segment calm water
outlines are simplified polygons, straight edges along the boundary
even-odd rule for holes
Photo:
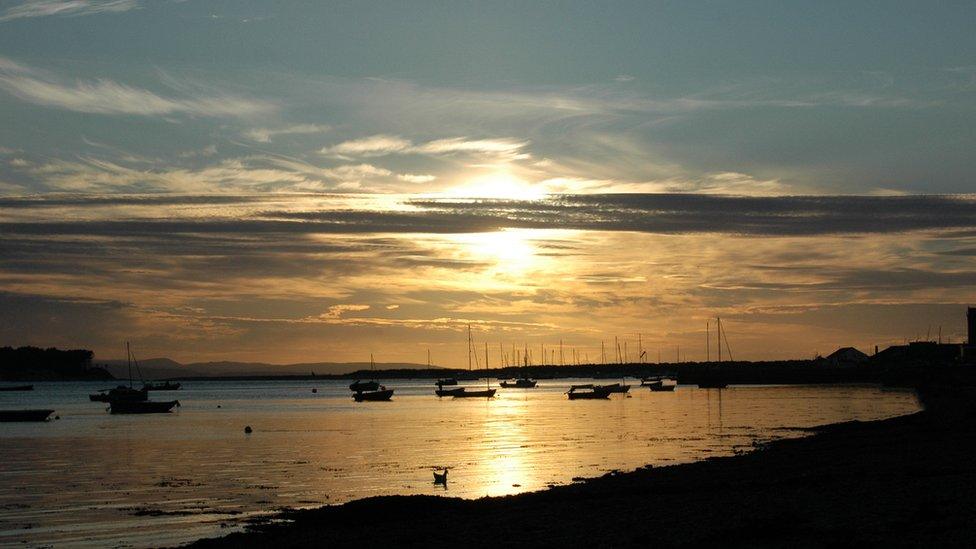
[[[55,408],[62,419],[43,424],[0,423],[0,545],[171,545],[228,532],[249,517],[283,507],[315,506],[382,494],[442,494],[470,498],[535,490],[614,470],[690,461],[747,450],[757,441],[800,435],[796,428],[855,419],[871,420],[914,412],[920,408],[914,394],[862,386],[734,387],[720,391],[681,386],[673,393],[656,393],[634,386],[629,396],[616,394],[608,401],[568,401],[564,394],[571,380],[544,381],[534,390],[500,389],[495,400],[436,399],[430,380],[389,382],[397,391],[392,403],[353,403],[345,382],[189,382],[180,391],[154,393],[155,400],[179,399],[183,405],[176,414],[110,417],[102,403],[88,402],[87,395],[106,383],[39,383],[32,393],[0,393],[0,408]],[[449,488],[432,485],[432,468],[450,467]],[[249,436],[242,431],[247,424],[254,428]]]

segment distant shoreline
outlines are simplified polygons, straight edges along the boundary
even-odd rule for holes
[[[286,521],[255,526],[254,530],[196,542],[191,547],[273,546],[277,547],[362,546],[364,529],[393,545],[453,547],[463,538],[465,545],[477,547],[518,546],[791,546],[828,545],[969,546],[976,540],[976,528],[971,521],[972,502],[976,499],[976,465],[970,455],[976,443],[972,389],[944,388],[919,391],[926,410],[911,415],[871,422],[851,422],[818,427],[813,436],[775,441],[746,454],[658,468],[644,468],[526,494],[468,500],[438,496],[379,496],[310,510],[286,511],[275,517]]]

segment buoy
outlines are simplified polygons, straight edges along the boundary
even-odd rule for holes
[[[56,415],[54,419],[56,420],[60,420],[60,416],[58,415]]]
[[[312,391],[312,393],[317,393],[317,388],[313,388]]]
[[[220,406],[218,403],[217,408],[221,408],[221,404]]]
[[[252,433],[252,429],[251,426],[246,426],[244,430],[245,433],[248,434]]]

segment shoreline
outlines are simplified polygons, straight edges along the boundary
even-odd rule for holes
[[[922,412],[878,421],[836,423],[813,428],[811,436],[775,440],[740,455],[606,475],[535,492],[470,500],[441,496],[380,496],[306,510],[286,510],[276,515],[277,522],[255,525],[245,532],[195,541],[190,547],[273,546],[277,547],[334,546],[361,546],[365,540],[383,539],[387,544],[415,546],[647,546],[813,546],[867,544],[971,546],[976,537],[976,465],[971,457],[976,441],[969,399],[960,399],[958,392],[928,392],[919,395],[925,406]]]

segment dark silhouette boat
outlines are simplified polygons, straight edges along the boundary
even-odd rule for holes
[[[605,385],[597,385],[593,387],[597,389],[604,390],[609,394],[612,393],[626,393],[630,390],[630,385],[618,383],[613,384]]]
[[[0,391],[31,391],[34,389],[34,385],[22,385],[18,386],[0,386]]]
[[[47,421],[49,416],[55,411],[53,410],[31,409],[25,410],[0,410],[0,422],[40,422]]]
[[[652,392],[672,392],[676,389],[676,384],[666,383],[665,384],[663,380],[657,383],[648,385],[648,386]]]
[[[181,383],[175,383],[168,381],[161,383],[156,383],[148,382],[144,384],[144,389],[151,391],[170,391],[179,390],[181,387]]]
[[[439,388],[435,390],[435,395],[439,397],[447,397],[456,396],[457,394],[465,392],[465,388],[461,387],[457,387],[453,388],[445,389],[439,387]]]
[[[348,386],[351,391],[357,392],[374,391],[378,390],[380,386],[378,382],[374,381],[363,381],[357,380]]]
[[[102,390],[98,393],[89,395],[90,401],[97,402],[113,402],[117,401],[140,402],[148,400],[148,391],[146,388],[140,389],[136,389],[122,385],[115,388]]]
[[[374,380],[367,382],[361,382],[358,380],[349,386],[356,393],[352,396],[356,402],[371,401],[389,401],[393,394],[394,390],[381,385]],[[372,353],[370,356],[370,368],[373,372],[375,365]]]
[[[169,413],[175,407],[181,406],[179,401],[121,401],[112,401],[110,404],[110,414],[140,414],[163,413]]]
[[[459,390],[450,395],[456,398],[493,398],[497,390],[490,387],[490,378],[487,373],[488,367],[488,348],[486,342],[485,347],[485,352],[486,388],[483,390],[479,390],[464,388],[459,388]],[[468,328],[468,349],[469,371],[471,370],[471,362],[473,354],[473,346],[471,334],[471,328],[469,323]]]
[[[500,386],[504,388],[533,388],[537,386],[537,381],[531,379],[525,378],[520,378],[513,381],[511,380],[505,380],[500,382]]]
[[[497,389],[490,388],[482,390],[468,390],[465,388],[461,388],[459,392],[453,394],[453,398],[492,398],[496,393]]]
[[[388,389],[383,386],[379,386],[377,390],[371,391],[364,391],[355,393],[353,397],[356,402],[371,401],[389,401],[393,395],[394,391],[393,389]]]
[[[566,393],[569,400],[586,399],[608,399],[610,392],[605,387],[597,386],[590,384],[584,385],[575,385],[571,386],[569,391]]]

